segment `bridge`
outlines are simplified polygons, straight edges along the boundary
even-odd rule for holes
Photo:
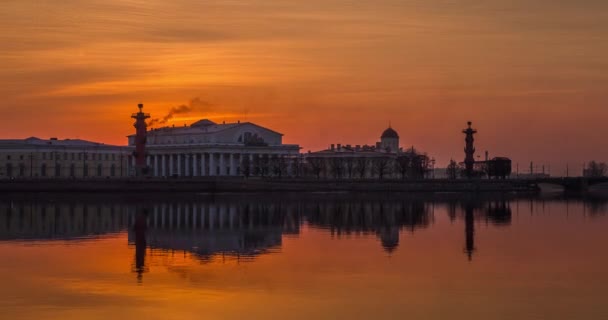
[[[533,181],[537,186],[540,184],[547,184],[556,185],[560,186],[564,188],[564,192],[571,193],[582,193],[588,191],[590,187],[604,183],[608,183],[608,177],[549,177],[545,178],[537,178],[528,181]]]

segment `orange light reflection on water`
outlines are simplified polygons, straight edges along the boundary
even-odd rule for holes
[[[281,246],[253,258],[216,255],[206,260],[187,252],[148,249],[146,253],[146,271],[139,282],[133,270],[135,250],[124,234],[74,243],[62,241],[32,244],[0,243],[2,285],[0,289],[1,303],[6,314],[29,318],[80,319],[142,317],[153,319],[179,318],[186,319],[290,318],[295,319],[326,318],[371,318],[386,319],[405,317],[439,319],[533,318],[539,316],[555,319],[568,319],[581,314],[591,318],[608,315],[601,293],[608,282],[608,256],[597,248],[608,239],[604,231],[608,222],[605,217],[582,217],[580,206],[570,206],[568,215],[563,205],[557,204],[531,213],[524,209],[514,211],[512,225],[499,227],[480,220],[475,222],[475,251],[471,262],[464,253],[464,227],[461,218],[451,222],[444,207],[435,208],[431,226],[413,231],[401,230],[398,249],[390,254],[383,250],[376,235],[332,235],[326,230],[303,226],[297,235],[284,235]]]

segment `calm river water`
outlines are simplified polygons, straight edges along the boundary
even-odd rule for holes
[[[586,199],[490,197],[446,195],[289,195],[198,195],[167,197],[152,194],[132,196],[2,196],[0,203],[0,319],[426,319],[608,319],[608,200],[592,197]]]

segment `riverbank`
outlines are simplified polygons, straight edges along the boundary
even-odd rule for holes
[[[0,182],[0,192],[129,192],[186,192],[205,193],[242,192],[246,193],[265,192],[529,192],[535,192],[539,190],[535,184],[519,180],[447,180],[441,179],[413,181],[393,180],[380,181],[376,180],[335,180],[291,179],[223,178],[188,179],[107,179],[65,180],[61,179],[35,180],[4,180]]]

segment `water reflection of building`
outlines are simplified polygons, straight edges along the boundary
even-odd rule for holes
[[[300,220],[297,215],[297,211],[280,205],[255,203],[251,204],[221,203],[166,203],[152,207],[147,216],[146,242],[148,247],[153,249],[186,251],[204,260],[218,254],[250,258],[281,246],[283,234],[298,234]],[[137,237],[134,229],[129,230],[129,242],[134,243]]]
[[[48,202],[36,203],[14,202],[0,202],[0,240],[63,240],[78,239],[119,232],[127,227],[129,222],[126,207],[118,205],[71,203],[58,203]]]
[[[290,205],[268,202],[169,202],[146,205],[125,203],[114,205],[92,203],[14,202],[0,202],[0,240],[42,241],[57,240],[79,240],[128,230],[128,243],[135,246],[133,269],[141,282],[144,273],[148,270],[146,255],[147,250],[187,252],[202,260],[207,260],[216,255],[233,256],[243,260],[252,259],[261,254],[280,248],[283,234],[298,234],[301,221],[299,217],[299,204]]]
[[[428,227],[432,221],[432,216],[429,204],[421,201],[377,201],[373,202],[353,201],[345,201],[341,202],[325,202],[316,204],[306,212],[306,220],[312,225],[329,229],[332,234],[367,234],[372,233],[377,235],[385,251],[391,253],[399,246],[399,235],[401,230],[408,230],[413,232],[417,229]]]
[[[146,250],[152,249],[160,253],[179,251],[190,253],[193,257],[205,261],[217,256],[251,259],[260,255],[280,248],[284,234],[299,234],[300,225],[304,219],[311,227],[327,229],[336,236],[354,234],[375,235],[386,252],[391,253],[398,247],[401,233],[428,227],[433,221],[432,208],[437,202],[414,199],[395,200],[385,199],[324,198],[276,200],[256,197],[224,198],[195,201],[156,201],[145,205],[141,202],[117,202],[113,204],[88,201],[79,202],[67,201],[0,201],[0,240],[76,240],[108,234],[128,231],[128,243],[135,246],[134,270],[140,274],[146,271]],[[476,226],[483,223],[495,226],[503,226],[511,224],[511,211],[508,200],[458,199],[447,203],[450,220],[462,220],[465,229],[464,250],[471,260],[476,250],[475,237]]]

